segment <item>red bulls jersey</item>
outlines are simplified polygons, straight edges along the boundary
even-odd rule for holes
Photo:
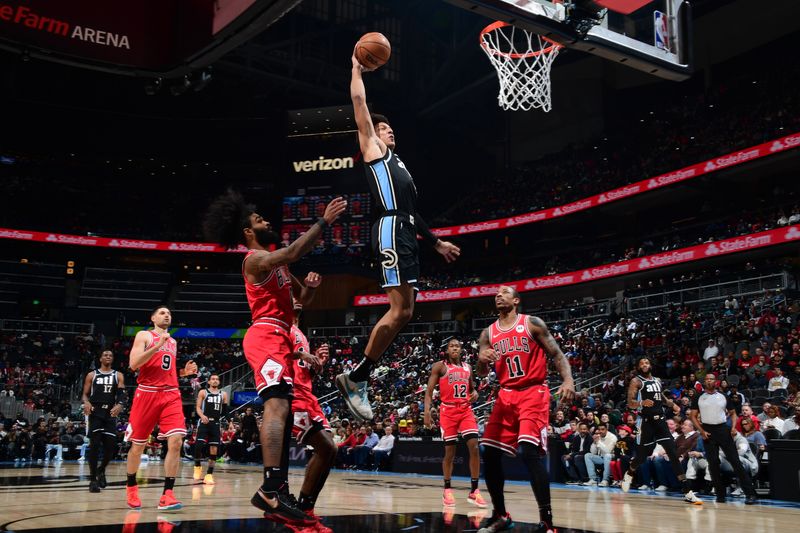
[[[468,364],[464,363],[457,366],[445,361],[446,373],[440,377],[439,382],[440,399],[443,404],[452,405],[465,405],[469,404],[471,370]]]
[[[495,364],[495,370],[499,382],[501,386],[513,389],[520,389],[543,383],[546,377],[546,356],[544,351],[529,332],[527,315],[519,314],[516,322],[508,329],[502,329],[497,320],[490,327],[490,340],[492,347],[499,356],[498,360]]]
[[[139,368],[138,372],[137,381],[138,385],[150,387],[178,387],[177,362],[177,345],[175,339],[170,337],[164,345],[143,365]],[[145,350],[146,350],[158,343],[160,339],[160,335],[151,329],[149,332],[152,338],[146,345]]]
[[[246,296],[250,307],[253,321],[266,318],[280,323],[288,332],[294,319],[294,314],[292,302],[291,277],[288,269],[284,264],[271,270],[264,280],[257,284],[251,284],[244,273],[244,263],[256,250],[250,250],[245,257],[243,264],[242,271],[245,281]]]
[[[293,391],[296,399],[312,399],[316,400],[312,391],[312,382],[313,376],[312,371],[302,360],[298,359],[294,361],[295,368],[294,371]],[[310,353],[309,343],[306,337],[303,333],[297,326],[293,325],[290,333],[293,344],[293,352],[297,352]]]

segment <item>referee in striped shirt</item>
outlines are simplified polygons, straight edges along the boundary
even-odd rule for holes
[[[710,373],[705,376],[704,383],[704,392],[693,399],[689,417],[702,437],[711,476],[715,489],[717,503],[724,503],[726,499],[726,488],[721,476],[719,450],[724,452],[726,458],[733,467],[740,486],[746,495],[745,504],[751,505],[757,503],[757,495],[754,489],[749,473],[742,467],[733,438],[736,433],[737,416],[732,400],[716,389],[716,376]],[[731,420],[731,425],[726,424],[729,416]]]

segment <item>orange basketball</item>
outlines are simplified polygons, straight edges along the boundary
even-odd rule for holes
[[[388,39],[382,34],[378,32],[371,32],[362,36],[358,42],[355,49],[355,54],[356,58],[361,65],[369,69],[377,68],[385,64],[389,59],[391,55],[391,45]]]

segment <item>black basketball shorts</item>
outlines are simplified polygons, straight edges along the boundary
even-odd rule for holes
[[[208,424],[198,423],[198,429],[196,439],[196,441],[206,443],[210,445],[218,445],[220,442],[220,426],[218,421],[210,420]]]
[[[380,262],[381,284],[383,288],[400,286],[404,282],[415,285],[419,276],[419,250],[415,228],[408,217],[401,215],[389,215],[379,219],[372,227],[372,241],[374,250]]]

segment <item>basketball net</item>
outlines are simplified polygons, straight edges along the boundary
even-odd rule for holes
[[[505,110],[521,110],[525,111],[539,108],[546,112],[551,111],[551,86],[550,73],[552,64],[563,46],[538,34],[519,28],[504,22],[496,22],[483,29],[480,35],[480,45],[498,73],[499,85],[498,104]]]

